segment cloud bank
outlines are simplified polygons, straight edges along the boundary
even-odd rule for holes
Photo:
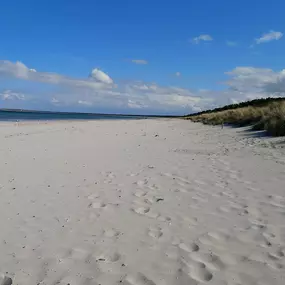
[[[272,96],[284,96],[285,92],[285,69],[278,72],[271,69],[248,67],[238,67],[225,73],[229,77],[224,83],[224,89],[219,91],[205,90],[198,90],[183,88],[172,86],[161,86],[155,83],[149,83],[141,81],[119,82],[114,82],[110,75],[97,68],[92,70],[87,78],[74,78],[55,73],[44,72],[40,72],[30,68],[20,62],[0,61],[0,78],[7,78],[27,82],[33,87],[33,83],[42,83],[54,86],[56,91],[44,92],[45,88],[25,92],[8,89],[0,90],[0,102],[2,106],[22,106],[26,108],[31,108],[39,106],[43,109],[49,107],[58,110],[63,110],[67,109],[77,111],[103,112],[124,113],[153,114],[184,114],[203,110],[241,101]]]

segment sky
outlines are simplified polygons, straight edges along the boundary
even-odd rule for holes
[[[284,15],[285,0],[259,1],[241,0],[237,1],[221,0],[119,0],[100,1],[94,0],[2,0],[0,4],[0,108],[15,108],[41,110],[137,114],[173,114],[182,115],[237,102],[266,97],[285,97],[285,19]]]

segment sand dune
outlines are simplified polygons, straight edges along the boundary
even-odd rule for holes
[[[116,121],[66,122],[7,124],[0,124],[0,198],[0,284],[11,284],[28,285],[34,284],[45,285],[100,285],[113,284],[136,285],[204,284],[227,285],[280,285],[285,283],[285,149],[273,139],[253,137],[240,129],[231,129],[205,126],[180,120]]]

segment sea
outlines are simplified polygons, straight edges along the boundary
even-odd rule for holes
[[[41,121],[64,120],[106,120],[139,119],[143,119],[147,118],[146,116],[126,115],[97,114],[79,113],[73,113],[51,112],[46,112],[24,111],[0,111],[0,121],[8,121],[12,122],[25,121]]]

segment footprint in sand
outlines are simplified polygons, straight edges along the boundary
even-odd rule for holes
[[[141,190],[139,190],[135,192],[134,195],[135,196],[139,198],[146,196],[148,192]]]
[[[160,214],[157,213],[151,210],[151,208],[147,206],[135,206],[131,208],[131,212],[132,211],[140,215],[146,216],[146,217],[150,218],[159,219],[161,217]]]
[[[181,262],[183,263],[185,267],[184,271],[186,271],[186,272],[190,278],[196,281],[201,282],[207,282],[213,279],[213,275],[212,273],[203,262],[199,262],[197,261],[191,260],[187,262],[184,260]]]
[[[120,231],[118,231],[114,229],[105,229],[107,230],[103,230],[103,234],[104,236],[109,238],[118,237],[120,235]]]
[[[121,255],[119,253],[115,252],[107,252],[109,251],[96,255],[96,258],[97,262],[116,262],[120,260],[121,259]]]
[[[143,179],[145,180],[140,180],[134,183],[135,184],[136,184],[140,187],[145,187],[148,183],[148,179]]]
[[[156,283],[154,282],[146,276],[145,275],[141,273],[137,273],[137,274],[128,275],[121,283],[124,285],[156,285]]]
[[[93,202],[89,204],[89,207],[92,208],[97,209],[101,209],[106,207],[106,204],[105,203],[100,201],[95,201],[97,202]]]
[[[96,261],[96,266],[100,271],[100,273],[105,273],[110,277],[112,277],[112,275],[119,275],[124,274],[124,273],[126,266],[123,260],[123,258],[121,254],[115,250],[110,249],[106,249],[106,250],[100,252],[93,255]],[[99,283],[103,284],[107,284],[105,283],[101,282]],[[110,282],[113,284],[117,284],[118,283],[114,283]]]
[[[98,200],[96,199],[100,198],[100,195],[94,193],[94,194],[89,195],[87,198],[87,199],[93,201],[89,203],[88,207],[90,208],[99,209],[104,208],[106,207],[106,203],[102,202],[104,201]]]
[[[251,262],[255,262],[264,264],[271,268],[275,270],[279,270],[283,268],[282,261],[283,257],[281,257],[279,256],[280,252],[279,251],[267,252],[255,252],[257,251],[253,252],[246,258]]]
[[[111,179],[116,178],[116,176],[113,172],[109,171],[105,172],[101,172],[102,175],[107,178]]]
[[[163,233],[161,228],[159,227],[150,227],[147,232],[149,236],[153,238],[158,239],[161,237],[162,237]]]
[[[199,248],[198,244],[191,242],[188,243],[182,242],[178,244],[178,247],[183,250],[189,253],[195,252],[199,251],[200,248]]]
[[[95,193],[90,195],[87,197],[87,199],[92,200],[94,200],[100,197],[100,195]]]
[[[227,234],[229,233],[219,232],[209,232],[203,235],[199,238],[199,242],[203,245],[214,247],[224,248],[225,244],[232,239],[231,235]]]
[[[150,185],[146,187],[149,188],[151,190],[159,190],[160,188],[158,185],[154,184]]]
[[[206,265],[207,267],[208,268],[213,271],[219,271],[225,269],[226,267],[225,263],[220,259],[220,257],[211,253],[212,254],[207,253],[195,252],[190,255],[191,259],[197,262],[199,262]]]
[[[148,197],[144,199],[144,203],[149,204],[147,205],[152,205],[155,201],[155,197]]]
[[[149,205],[153,205],[151,204],[158,203],[164,201],[164,198],[157,196],[149,196],[144,199],[144,203],[148,204]]]
[[[263,234],[262,229],[254,229],[250,228],[242,232],[237,235],[237,239],[241,241],[246,243],[259,245],[261,247],[267,248],[273,246]]]
[[[159,215],[157,219],[162,222],[165,222],[170,223],[171,221],[171,217],[165,216],[163,216]]]
[[[203,263],[198,263],[196,264],[191,266],[190,269],[190,277],[200,282],[210,281],[213,277],[213,274],[207,269]]]
[[[149,213],[150,209],[150,207],[135,207],[131,208],[131,210],[138,214],[143,215]]]

